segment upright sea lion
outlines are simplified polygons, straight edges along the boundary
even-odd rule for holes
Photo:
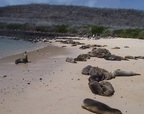
[[[113,74],[115,76],[132,76],[139,75],[141,74],[130,71],[124,71],[120,69],[118,69],[114,71]]]
[[[22,57],[23,60],[23,63],[28,63],[28,59],[27,52],[26,50],[23,55],[23,59]]]
[[[87,110],[97,114],[122,114],[122,112],[118,109],[113,108],[101,102],[87,98],[83,100],[82,108],[86,109]]]

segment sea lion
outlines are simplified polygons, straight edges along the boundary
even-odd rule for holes
[[[28,58],[27,51],[25,51],[23,55],[23,59],[22,57],[23,60],[23,63],[28,63]]]
[[[120,69],[118,69],[114,71],[113,74],[113,75],[118,76],[132,76],[139,75],[141,74],[130,71],[124,71]]]
[[[15,60],[15,64],[23,63],[23,59],[21,58]]]
[[[103,96],[112,96],[113,95],[115,91],[111,83],[106,81],[103,81],[99,82],[98,83],[97,78],[91,77],[89,79],[89,83],[88,84],[90,89],[92,93]]]
[[[104,96],[104,92],[102,88],[99,83],[100,82],[94,81],[90,81],[88,84],[90,89],[92,93]]]
[[[102,79],[98,81],[105,80],[109,80],[113,78],[115,78],[115,77],[112,73],[107,71],[107,70],[97,67],[91,67],[89,71],[89,74],[92,76],[94,76],[98,78],[98,79]]]
[[[112,96],[113,95],[115,91],[111,83],[107,81],[103,81],[99,82],[99,83],[103,90],[104,96]]]
[[[82,108],[97,114],[122,114],[122,112],[118,109],[113,108],[101,102],[87,98],[83,100]]]
[[[92,75],[88,78],[89,82],[95,81],[99,81],[97,82],[104,80],[104,75]]]
[[[82,69],[82,74],[87,75],[89,75],[89,72],[92,67],[93,66],[89,65],[87,66]]]

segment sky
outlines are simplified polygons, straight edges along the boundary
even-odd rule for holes
[[[144,10],[144,0],[0,0],[0,7],[12,5],[26,4],[37,3],[55,4],[56,5],[71,5],[86,6],[93,7],[108,8],[118,8],[133,9],[137,9]]]

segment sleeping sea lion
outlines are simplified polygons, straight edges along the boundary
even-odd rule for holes
[[[83,100],[82,108],[86,109],[87,110],[97,114],[122,114],[122,112],[118,109],[113,108],[101,102],[87,98]]]
[[[113,95],[115,91],[111,83],[107,81],[103,81],[99,82],[99,83],[103,90],[104,94],[104,96],[112,96]]]
[[[104,76],[102,75],[95,76],[97,75],[91,75],[88,79],[89,82],[95,81],[99,81],[97,82],[104,80]]]
[[[113,74],[115,76],[132,76],[139,75],[141,74],[130,71],[124,71],[120,69],[118,69],[114,71]]]
[[[90,81],[88,84],[90,89],[92,93],[104,96],[104,92],[102,88],[99,83],[100,82],[94,81]]]
[[[87,75],[89,75],[90,69],[93,67],[90,65],[87,66],[82,69],[82,74]]]
[[[111,83],[106,81],[100,81],[102,82],[95,81],[98,79],[89,78],[89,83],[88,84],[90,89],[92,93],[103,96],[112,96],[113,95],[115,91]]]

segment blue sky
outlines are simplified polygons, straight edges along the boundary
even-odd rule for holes
[[[62,4],[69,5],[76,5],[85,6],[94,7],[109,8],[124,8],[137,9],[144,10],[144,0],[0,0],[0,6],[3,7],[1,6],[14,5],[23,4],[38,3],[56,4],[60,4],[64,5]]]

